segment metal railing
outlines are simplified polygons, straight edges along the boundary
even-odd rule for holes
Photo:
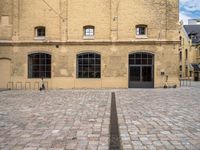
[[[35,90],[39,90],[40,86],[40,82],[39,81],[31,82],[21,82],[17,81],[19,82],[8,82],[7,85],[7,89],[10,90],[31,90],[31,89]],[[48,81],[46,81],[44,82],[45,88],[45,89],[49,89],[49,85]]]
[[[180,87],[191,87],[192,85],[192,79],[190,78],[181,78],[180,81]]]

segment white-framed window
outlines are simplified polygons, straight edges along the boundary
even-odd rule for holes
[[[93,39],[95,34],[95,27],[93,26],[85,26],[83,27],[84,33],[84,39]]]
[[[147,25],[136,25],[136,38],[147,38]]]
[[[46,28],[43,26],[39,26],[35,27],[35,37],[41,39],[39,38],[44,39],[46,35]]]

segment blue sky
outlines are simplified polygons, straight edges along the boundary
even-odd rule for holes
[[[200,0],[180,0],[180,20],[183,20],[184,24],[186,24],[189,22],[186,20],[191,19],[200,19]]]

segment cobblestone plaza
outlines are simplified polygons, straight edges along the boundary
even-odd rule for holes
[[[86,149],[91,150],[109,150],[109,138],[111,102],[111,92],[115,92],[116,97],[117,113],[121,141],[121,145],[124,150],[141,149],[156,149],[160,150],[187,149],[196,150],[200,149],[200,88],[196,86],[191,88],[163,89],[131,89],[121,90],[117,89],[113,90],[53,90],[40,92],[38,91],[6,91],[0,92],[0,150],[7,150],[73,150],[77,149],[82,150]]]

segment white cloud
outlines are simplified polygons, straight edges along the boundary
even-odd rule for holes
[[[183,13],[185,12],[180,12],[180,21],[183,21],[184,24],[188,24],[188,19],[191,19],[191,17],[190,17],[185,14]]]
[[[188,19],[196,18],[197,17],[199,18],[200,16],[198,17],[198,14],[200,14],[200,0],[180,0],[180,20],[181,20],[185,23],[183,24],[187,24],[188,23]]]
[[[185,7],[183,8],[189,11],[200,11],[200,0],[180,0],[180,1],[181,6]]]

